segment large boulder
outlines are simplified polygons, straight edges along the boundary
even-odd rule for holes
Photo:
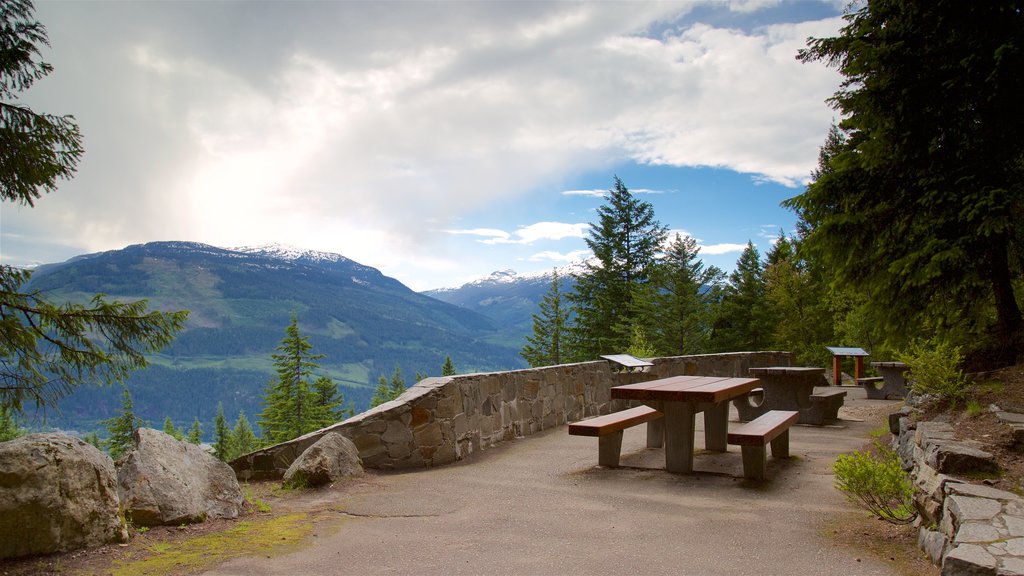
[[[335,432],[330,432],[304,451],[288,468],[283,478],[285,486],[318,486],[335,482],[342,479],[363,474],[363,469],[358,450],[351,440]]]
[[[134,433],[135,448],[118,461],[117,482],[122,506],[129,519],[135,524],[146,526],[179,524],[201,522],[208,518],[236,518],[242,510],[244,497],[231,467],[193,444],[177,440],[161,431],[141,427]]]
[[[119,513],[115,471],[112,460],[93,446],[66,434],[46,433],[28,435],[0,444],[0,558],[59,552],[128,540],[127,529]]]

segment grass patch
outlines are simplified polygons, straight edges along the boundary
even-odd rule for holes
[[[226,531],[207,534],[180,541],[155,543],[148,548],[146,557],[139,560],[118,561],[113,568],[112,574],[116,576],[132,576],[189,573],[201,571],[237,557],[260,554],[266,556],[281,554],[292,551],[301,546],[303,542],[313,531],[313,522],[307,513],[295,513],[265,520],[244,521]]]

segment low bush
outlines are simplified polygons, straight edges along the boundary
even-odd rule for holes
[[[909,524],[917,518],[917,512],[913,505],[913,487],[907,475],[899,465],[898,455],[888,448],[880,447],[878,455],[856,452],[840,455],[832,466],[835,476],[835,486],[840,490],[853,502],[865,508],[881,519],[894,524]]]
[[[909,377],[911,389],[918,394],[931,394],[954,405],[963,400],[967,392],[967,380],[961,369],[963,357],[960,347],[937,340],[915,342],[907,351],[899,354],[899,358],[909,366]]]

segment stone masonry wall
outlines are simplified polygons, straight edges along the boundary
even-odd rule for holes
[[[329,431],[339,432],[354,442],[366,468],[397,469],[435,466],[455,462],[498,443],[626,407],[623,402],[610,400],[610,387],[618,385],[677,375],[747,376],[750,367],[790,366],[791,354],[787,352],[741,352],[651,359],[653,366],[643,373],[616,373],[611,362],[599,361],[513,371],[428,378],[409,388],[398,398],[331,426],[241,457],[231,462],[239,479],[280,478],[289,465],[307,448]]]
[[[890,418],[890,427],[896,436],[894,443],[904,469],[909,471],[915,487],[915,505],[920,513],[920,520],[918,544],[941,569],[942,576],[967,575],[1007,576],[1024,574],[1024,500],[1015,494],[980,485],[967,483],[956,476],[982,470],[994,471],[992,456],[970,442],[955,440],[953,426],[945,422],[916,422],[913,418],[914,408],[907,406]]]

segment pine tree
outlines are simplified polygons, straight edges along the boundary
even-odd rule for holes
[[[329,376],[321,376],[314,381],[313,388],[315,396],[314,411],[314,429],[323,428],[340,421],[346,417],[351,415],[352,411],[347,408],[343,409],[339,408],[344,404],[344,398],[335,382]]]
[[[316,407],[316,393],[311,388],[309,380],[313,371],[320,367],[314,361],[324,356],[310,353],[312,346],[309,342],[309,338],[300,334],[298,327],[297,316],[293,313],[291,322],[281,343],[277,348],[278,353],[272,355],[277,374],[276,380],[272,380],[268,386],[263,399],[264,410],[260,415],[259,423],[264,432],[264,438],[271,443],[280,443],[302,435],[317,428]]]
[[[595,258],[585,264],[585,272],[576,277],[575,292],[568,297],[575,307],[575,318],[570,356],[575,360],[593,359],[602,354],[621,352],[628,347],[635,322],[633,300],[638,288],[649,281],[657,254],[666,237],[667,229],[655,220],[653,207],[650,203],[636,199],[617,176],[613,187],[605,197],[605,204],[598,208],[599,221],[593,224],[586,242]]]
[[[972,347],[985,346],[1011,363],[1024,347],[1024,322],[1021,311],[1021,247],[1024,243],[1024,138],[1024,118],[1019,109],[1024,97],[1024,10],[1019,2],[971,2],[940,0],[922,3],[880,0],[851,4],[842,29],[836,37],[812,38],[798,56],[804,62],[820,61],[838,69],[845,79],[829,101],[841,116],[839,142],[829,142],[827,169],[819,171],[803,193],[785,202],[806,222],[805,250],[829,270],[835,284],[847,286],[869,296],[867,305],[894,345],[905,345],[912,339],[937,335]]]
[[[109,434],[106,442],[110,456],[116,460],[123,454],[131,450],[134,446],[134,432],[139,427],[145,425],[145,421],[135,416],[132,399],[128,389],[125,385],[123,389],[123,400],[121,413],[114,417],[99,422],[105,426]]]
[[[456,370],[450,355],[446,355],[445,361],[442,367],[442,376],[451,376],[456,375]]]
[[[227,460],[232,460],[238,457],[251,452],[257,448],[259,444],[259,440],[255,435],[248,420],[245,415],[244,411],[240,411],[239,415],[231,435],[232,442]]]
[[[706,267],[699,257],[699,249],[695,239],[676,234],[663,256],[656,266],[650,282],[639,290],[636,302],[637,315],[648,329],[649,338],[656,355],[671,356],[702,353],[707,351],[713,320],[725,275],[720,269],[714,266]]]
[[[85,442],[93,446],[99,450],[104,450],[104,446],[102,440],[98,437],[98,433],[94,431],[83,433],[82,440]]]
[[[401,374],[400,366],[396,364],[395,369],[390,379],[384,376],[379,376],[378,385],[371,400],[370,408],[374,407],[397,398],[405,391],[405,381]]]
[[[183,433],[174,426],[173,422],[168,415],[165,419],[163,427],[163,432],[167,434],[180,441],[184,439]]]
[[[12,410],[4,406],[0,405],[0,442],[11,440],[19,437],[28,433],[25,429],[21,427],[18,417],[14,414]]]
[[[568,328],[568,309],[563,305],[561,287],[562,281],[556,268],[553,272],[551,285],[539,305],[539,313],[532,314],[533,334],[527,336],[527,343],[519,353],[532,367],[557,365],[562,363],[562,348]]]
[[[228,427],[225,416],[222,403],[218,402],[217,411],[214,423],[214,456],[224,462],[228,459],[230,447],[232,440],[231,435],[231,431]]]
[[[203,430],[198,417],[196,417],[186,437],[187,441],[195,445],[200,445],[202,442]]]
[[[764,349],[768,344],[773,329],[768,321],[768,308],[765,297],[765,284],[760,254],[752,242],[749,241],[737,262],[737,269],[729,276],[729,283],[724,290],[718,315],[715,320],[712,336],[712,346],[714,350],[722,352],[751,351]]]

